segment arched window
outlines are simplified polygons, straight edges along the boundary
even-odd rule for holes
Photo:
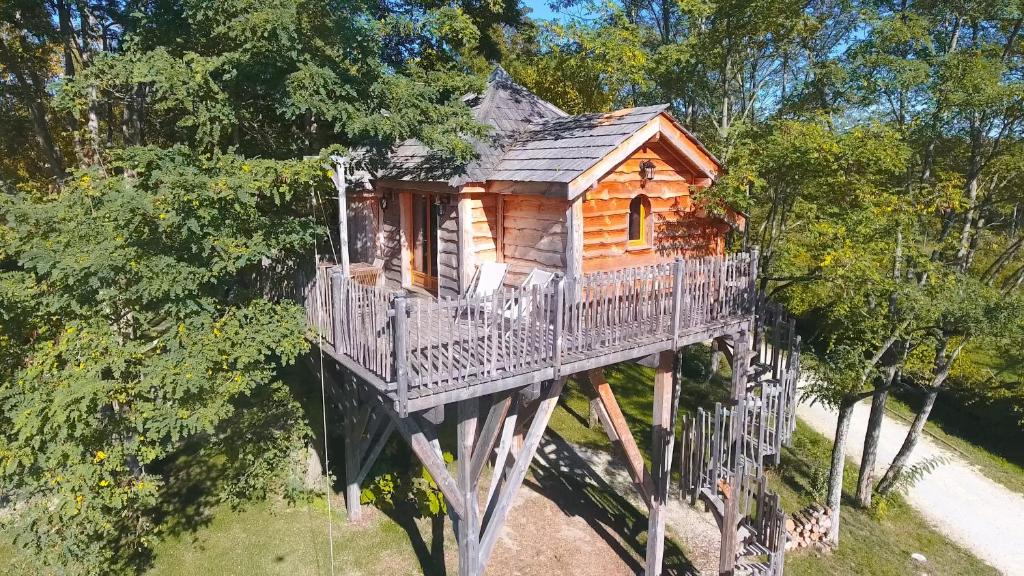
[[[629,208],[628,231],[628,244],[630,247],[645,246],[649,244],[650,221],[650,203],[647,197],[643,195],[638,195],[632,199]]]

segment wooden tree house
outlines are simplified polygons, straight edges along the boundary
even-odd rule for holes
[[[572,117],[517,85],[498,67],[483,93],[464,97],[477,120],[493,127],[491,137],[475,142],[476,159],[454,168],[415,140],[401,144],[370,189],[340,194],[342,261],[336,266],[319,266],[304,295],[309,319],[324,353],[335,361],[336,389],[346,409],[346,494],[350,519],[359,517],[359,486],[392,430],[399,431],[442,489],[457,529],[461,575],[481,575],[568,376],[587,383],[610,438],[622,451],[635,484],[650,512],[646,573],[661,574],[667,499],[679,397],[673,377],[677,351],[688,345],[713,339],[733,351],[735,407],[739,410],[764,373],[753,372],[751,347],[757,346],[756,254],[726,254],[727,235],[745,225],[742,216],[730,210],[714,217],[692,200],[698,189],[714,183],[722,164],[669,115],[664,105]],[[603,371],[603,367],[631,360],[655,366],[651,469],[647,469]],[[478,266],[486,261],[507,264],[505,287],[485,297],[466,294]],[[456,473],[446,469],[437,432],[449,404],[457,425]],[[723,573],[732,573],[737,554],[736,529],[723,538]],[[523,287],[520,282],[534,269],[555,273],[551,283]],[[493,462],[493,478],[486,492],[478,486],[487,463]],[[777,411],[772,422],[781,422],[786,408],[766,401],[759,404]],[[339,172],[336,184],[344,191],[344,175]],[[738,431],[732,445],[746,441]],[[691,448],[687,461],[699,460]]]

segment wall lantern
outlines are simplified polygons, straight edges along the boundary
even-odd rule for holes
[[[643,182],[649,181],[654,179],[655,173],[655,165],[653,161],[649,160],[645,160],[640,163],[639,168],[641,178]]]
[[[385,192],[381,195],[379,199],[379,205],[381,211],[386,211],[389,204],[389,199],[390,193]]]

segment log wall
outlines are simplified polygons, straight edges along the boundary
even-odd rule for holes
[[[691,202],[690,185],[704,182],[696,178],[689,166],[662,144],[655,142],[640,149],[603,178],[586,194],[583,206],[584,231],[583,250],[583,272],[589,272],[668,262],[678,256],[695,257],[724,254],[725,236],[730,228],[723,220],[709,217]],[[638,194],[647,195],[651,205],[652,243],[643,247],[628,247],[628,218],[630,201]],[[647,159],[655,162],[655,179],[642,184],[639,173],[639,164]]]
[[[511,194],[503,197],[503,259],[509,266],[508,283],[517,283],[534,268],[539,268],[556,271],[564,271],[566,267],[566,229],[565,216],[568,203],[563,200],[540,196]]]
[[[458,207],[456,202],[448,202],[439,206],[438,221],[438,260],[437,265],[438,287],[438,296],[456,296],[460,292],[459,269],[459,258]]]
[[[469,195],[470,201],[473,250],[476,265],[483,262],[497,262],[503,260],[503,256],[498,249],[501,239],[501,218],[499,210],[503,199],[497,194],[475,194]]]
[[[400,285],[402,281],[402,258],[400,202],[398,193],[383,188],[382,193],[388,196],[389,200],[386,209],[382,211],[379,254],[385,261],[385,275],[388,280]]]

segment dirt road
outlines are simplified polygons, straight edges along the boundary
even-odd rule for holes
[[[940,447],[928,437],[923,437],[915,451],[913,462],[938,456],[944,456],[948,461],[920,481],[909,493],[908,500],[938,530],[1005,574],[1013,576],[1024,575],[1024,497],[987,478],[957,454]],[[878,476],[888,467],[905,437],[908,425],[887,416],[882,426],[878,458]],[[819,404],[802,404],[798,410],[798,416],[816,430],[830,438],[834,437],[836,413]],[[857,463],[860,459],[869,410],[869,404],[861,403],[855,408],[847,449],[847,455]]]

